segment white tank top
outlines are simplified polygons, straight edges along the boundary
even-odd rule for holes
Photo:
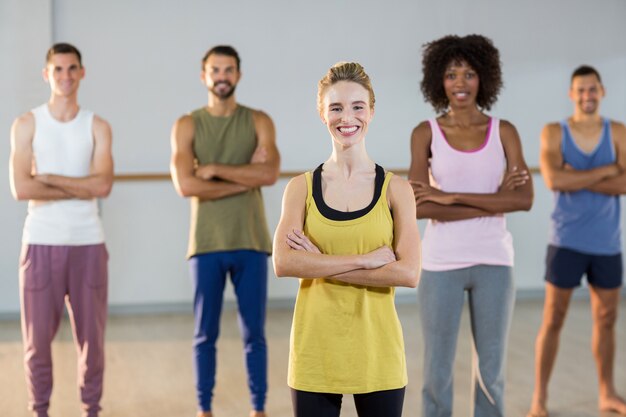
[[[35,131],[32,146],[36,174],[54,174],[72,177],[84,177],[89,175],[93,153],[93,112],[81,109],[73,120],[66,122],[60,122],[51,116],[47,103],[32,110],[35,120]],[[97,200],[68,199],[51,201],[30,200],[23,235],[23,243],[47,245],[86,245],[104,243],[104,234],[98,211]]]
[[[439,271],[458,269],[480,264],[512,266],[514,258],[512,238],[507,229],[504,214],[447,222],[428,220],[422,245],[424,270]],[[431,148],[431,185],[445,192],[474,193],[496,193],[500,185],[506,168],[506,159],[500,136],[499,119],[491,118],[489,128],[484,143],[480,148],[470,151],[462,151],[455,149],[449,144],[436,120],[429,120],[432,133]]]

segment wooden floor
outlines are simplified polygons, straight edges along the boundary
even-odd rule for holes
[[[195,401],[191,362],[192,316],[185,314],[114,316],[109,319],[107,333],[107,362],[102,417],[195,417]],[[596,408],[597,392],[595,369],[589,346],[591,323],[588,301],[576,300],[572,305],[562,337],[560,353],[551,384],[551,399],[549,404],[553,417],[614,416],[609,413],[599,413]],[[533,375],[533,343],[540,322],[542,302],[525,300],[517,302],[510,340],[507,385],[507,416],[524,416],[531,398]],[[218,383],[215,391],[214,414],[218,417],[247,417],[249,409],[248,393],[235,311],[230,310],[223,313],[221,338],[218,347]],[[27,417],[25,384],[22,367],[22,352],[19,323],[15,321],[1,321],[0,326],[0,417]],[[268,312],[267,331],[270,367],[269,378],[270,387],[267,408],[270,417],[287,417],[292,415],[289,390],[286,386],[287,357],[291,314],[291,309],[275,309]],[[79,417],[79,405],[75,379],[75,352],[68,323],[64,322],[53,346],[55,383],[50,411],[51,417]],[[402,304],[398,308],[404,329],[409,377],[403,416],[419,416],[422,347],[420,326],[416,304]],[[455,380],[454,416],[468,416],[470,367],[470,337],[467,313],[465,311],[457,352]],[[623,321],[618,322],[617,335],[616,383],[622,395],[626,395],[626,331]],[[356,416],[351,397],[345,396],[342,416]],[[622,316],[626,303],[622,300]]]

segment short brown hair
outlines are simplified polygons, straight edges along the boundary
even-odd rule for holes
[[[82,56],[79,50],[74,46],[68,43],[57,43],[52,45],[47,52],[46,57],[46,64],[49,63],[53,55],[60,54],[75,54],[78,59],[80,65],[82,68]]]

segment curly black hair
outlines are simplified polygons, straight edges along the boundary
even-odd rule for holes
[[[476,100],[478,106],[483,109],[489,110],[496,101],[503,84],[499,52],[490,39],[481,35],[473,34],[462,37],[455,35],[449,35],[425,44],[423,48],[423,58],[422,62],[423,76],[421,83],[421,88],[425,101],[430,103],[437,112],[443,112],[449,107],[449,101],[445,93],[443,82],[447,67],[452,63],[464,61],[477,72],[479,79],[479,89]]]

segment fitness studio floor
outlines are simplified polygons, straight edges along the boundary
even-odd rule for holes
[[[190,313],[140,315],[111,315],[107,330],[107,363],[102,417],[191,417],[195,415],[195,402],[191,361],[191,339],[193,324]],[[588,300],[573,300],[562,337],[560,351],[550,388],[550,409],[552,417],[617,416],[597,411],[597,382],[594,362],[590,349],[591,321]],[[521,299],[516,304],[509,346],[507,388],[507,416],[524,416],[530,403],[533,383],[533,357],[534,341],[541,317],[542,301]],[[218,371],[213,412],[216,417],[247,416],[249,409],[248,393],[235,311],[231,308],[224,311],[218,350]],[[0,415],[10,417],[29,417],[22,363],[22,350],[19,320],[0,320]],[[289,390],[286,385],[287,364],[291,309],[269,309],[267,320],[267,332],[269,351],[269,393],[267,410],[270,417],[288,417],[292,415]],[[76,371],[75,356],[70,327],[65,319],[53,346],[54,366],[54,387],[50,411],[51,417],[70,417],[79,415],[79,405],[75,379]],[[405,416],[418,416],[421,404],[420,393],[422,346],[420,325],[416,305],[412,303],[403,303],[398,308],[404,329],[409,375],[404,411]],[[455,367],[455,389],[454,416],[469,416],[471,356],[471,339],[467,310],[462,321]],[[621,301],[621,319],[617,326],[617,354],[615,368],[616,384],[622,396],[626,396],[626,329],[623,324],[626,298]],[[342,417],[356,417],[351,397],[345,396]]]

